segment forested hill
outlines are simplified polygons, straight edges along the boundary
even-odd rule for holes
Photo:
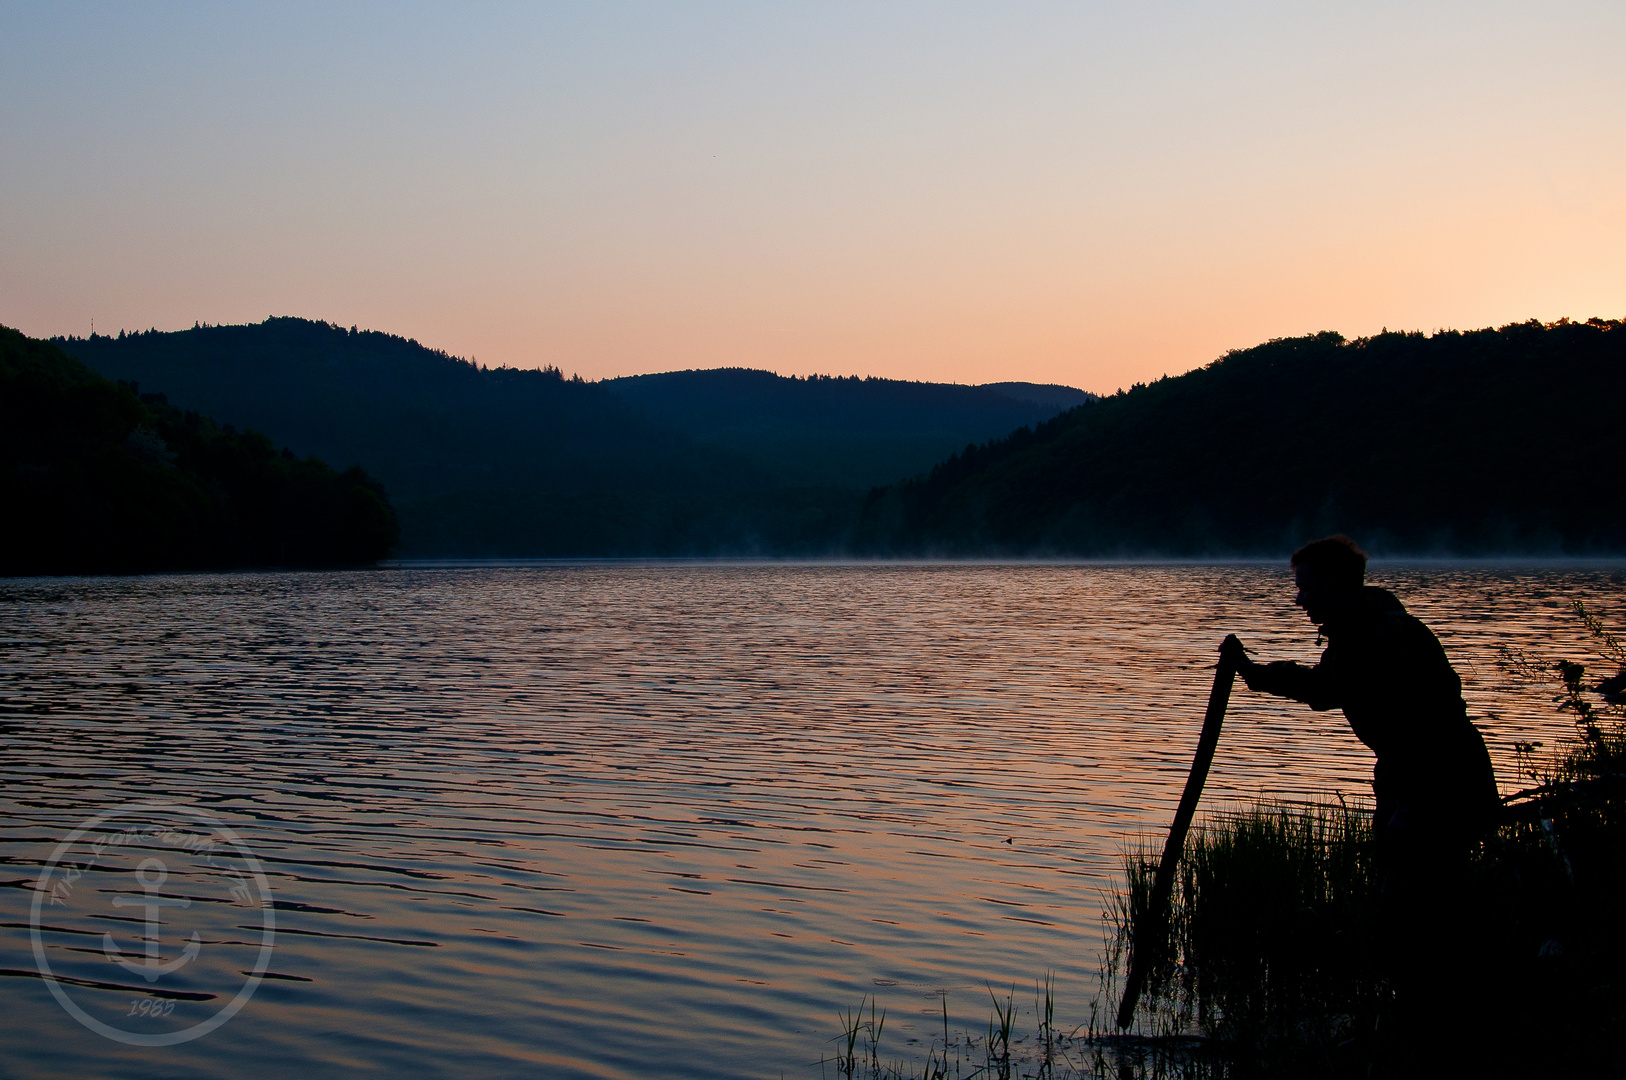
[[[381,478],[398,498],[413,499],[476,488],[573,492],[706,486],[719,477],[753,480],[750,463],[642,422],[603,386],[565,378],[558,370],[487,369],[396,336],[295,318],[273,318],[257,325],[201,326],[191,330],[58,339],[54,342],[101,374],[164,392],[175,404],[268,432],[278,441],[340,464],[359,463]]]
[[[159,394],[142,395],[92,372],[54,346],[0,326],[0,496],[9,517],[0,535],[0,574],[98,573],[264,566],[324,567],[372,563],[390,553],[399,529],[381,485],[357,468],[338,473],[320,460],[281,451],[261,433],[218,426],[206,416],[174,408]]]
[[[359,463],[386,483],[402,517],[402,553],[411,556],[552,556],[829,553],[844,549],[867,488],[923,471],[952,451],[1054,415],[1077,390],[1012,383],[993,389],[868,379],[786,379],[762,371],[685,372],[592,384],[556,370],[488,369],[391,335],[287,317],[254,325],[58,339],[56,343],[101,373],[167,394],[176,404],[270,433],[279,443],[341,463]]]
[[[1281,554],[1307,538],[1343,530],[1378,552],[1426,554],[1626,552],[1626,503],[1620,497],[1622,411],[1626,403],[1626,328],[1617,320],[1585,323],[1521,324],[1469,332],[1391,333],[1350,341],[1335,333],[1279,340],[1229,354],[1207,367],[1080,406],[1036,428],[956,454],[923,478],[874,493],[865,506],[859,544],[865,550],[898,554],[1059,554],[1128,555]]]
[[[603,385],[654,420],[703,441],[758,460],[785,484],[869,488],[920,473],[971,442],[982,442],[1043,421],[1092,397],[1071,387],[1008,383],[984,387],[857,377],[786,377],[759,370],[726,368],[682,371],[612,379]]]

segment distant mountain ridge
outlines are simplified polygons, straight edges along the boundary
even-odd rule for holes
[[[249,326],[204,326],[185,331],[58,339],[53,342],[101,374],[166,394],[173,403],[267,432],[280,443],[343,464],[362,464],[401,498],[423,498],[473,488],[576,492],[712,483],[719,476],[750,481],[750,463],[703,448],[669,430],[651,429],[602,386],[566,378],[557,370],[487,369],[397,336],[293,318],[275,318]]]
[[[166,395],[174,404],[267,432],[281,445],[343,465],[358,463],[385,483],[401,514],[403,552],[410,555],[607,555],[826,552],[844,545],[864,491],[928,469],[950,452],[1054,416],[1069,389],[1006,384],[999,389],[875,379],[791,378],[740,369],[672,373],[593,383],[566,377],[557,369],[485,368],[399,337],[296,318],[274,318],[255,325],[56,339],[54,343],[98,372]]]
[[[680,371],[613,379],[601,384],[655,421],[703,442],[763,461],[783,483],[863,487],[888,484],[926,469],[971,442],[981,442],[1045,420],[1064,409],[1091,399],[1092,395],[1070,388],[1018,383],[978,386],[853,377],[787,377],[756,369],[726,368]]]
[[[674,372],[589,384],[555,370],[485,369],[401,338],[290,318],[255,325],[58,341],[90,367],[231,423],[265,429],[278,443],[380,476],[396,499],[405,554],[433,556],[736,555],[1168,556],[1280,555],[1307,537],[1345,530],[1380,554],[1626,553],[1626,505],[1618,498],[1619,418],[1626,395],[1626,331],[1619,320],[1522,324],[1457,333],[1391,333],[1350,341],[1331,331],[1232,351],[1204,368],[1098,399],[1072,389],[1008,383],[977,387],[853,378],[790,378],[744,369]]]
[[[1621,410],[1626,403],[1626,328],[1620,320],[1524,324],[1465,332],[1391,333],[1350,341],[1331,331],[1237,350],[1204,367],[1084,405],[1028,430],[957,453],[923,476],[873,493],[853,542],[861,550],[898,555],[1280,555],[1310,537],[1345,531],[1378,552],[1414,554],[1626,553],[1626,503],[1619,498]]]

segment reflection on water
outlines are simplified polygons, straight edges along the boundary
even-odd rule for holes
[[[1189,765],[1219,639],[1234,630],[1265,658],[1313,658],[1316,647],[1280,567],[1005,565],[596,565],[0,582],[0,800],[0,959],[8,1018],[0,1044],[7,1075],[320,1076],[360,1071],[545,1076],[816,1076],[840,1009],[874,993],[891,1010],[894,1053],[930,1036],[944,991],[956,1022],[980,1028],[988,1013],[984,983],[1025,985],[1054,968],[1065,1018],[1082,1022],[1094,992],[1102,900],[1126,840],[1163,827]],[[169,1048],[126,1047],[83,1031],[37,980],[27,925],[35,878],[55,843],[89,815],[139,797],[197,805],[236,829],[261,860],[279,906],[272,974],[241,1014],[204,1038]],[[1508,788],[1513,740],[1561,738],[1568,727],[1542,692],[1508,687],[1493,664],[1497,645],[1542,639],[1579,654],[1570,597],[1620,609],[1620,570],[1418,566],[1374,569],[1446,642]],[[1209,799],[1365,790],[1370,760],[1340,719],[1238,691],[1209,783]],[[58,974],[118,986],[131,983],[99,951],[48,927],[41,939]],[[133,990],[80,988],[118,1007]]]

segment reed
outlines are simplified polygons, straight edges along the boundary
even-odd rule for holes
[[[1101,1055],[1080,1027],[1064,1033],[1056,1028],[1055,976],[1048,973],[1034,984],[1033,1030],[1025,1027],[1025,1011],[1018,1005],[1014,985],[1002,997],[991,986],[987,988],[992,1008],[984,1033],[951,1033],[946,996],[942,1003],[942,1036],[927,1043],[923,1061],[889,1057],[882,1046],[885,1010],[878,1011],[872,998],[864,997],[857,1009],[840,1012],[842,1031],[835,1039],[836,1054],[817,1063],[823,1070],[832,1064],[842,1080],[1018,1080],[1090,1080],[1101,1075],[1098,1066]]]
[[[1263,803],[1211,816],[1189,837],[1175,887],[1165,941],[1149,942],[1137,939],[1157,861],[1146,851],[1131,852],[1125,859],[1125,887],[1109,901],[1110,940],[1102,989],[1109,1001],[1136,948],[1152,948],[1164,959],[1152,970],[1136,1023],[1136,1035],[1180,1047],[1179,1057],[1224,1046],[1232,1057],[1258,1054],[1331,1057],[1374,1035],[1387,991],[1374,958],[1375,891],[1369,817],[1363,807],[1338,804]]]

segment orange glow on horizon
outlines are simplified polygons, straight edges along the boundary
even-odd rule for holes
[[[973,383],[1021,379],[1105,391],[1197,367],[1234,348],[1329,328],[1349,335],[1626,315],[1626,71],[1611,46],[1626,30],[1626,8],[1595,2],[1530,9],[1492,4],[1463,9],[1197,13],[944,9],[929,21],[911,9],[662,9],[628,21],[600,14],[401,18],[383,29],[342,11],[308,22],[275,13],[107,17],[90,28],[44,11],[0,15],[0,109],[10,149],[0,214],[0,322],[37,336],[243,322],[290,314],[395,333],[490,365],[555,366],[588,378],[716,366]]]

